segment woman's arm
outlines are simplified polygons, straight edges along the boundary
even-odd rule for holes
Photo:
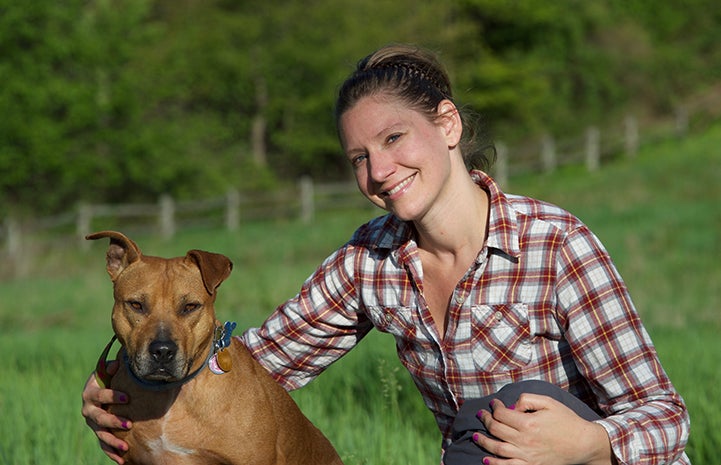
[[[288,390],[296,389],[305,385],[317,376],[332,363],[353,348],[372,329],[372,324],[358,308],[359,303],[353,278],[353,256],[346,245],[327,258],[305,282],[297,295],[277,308],[260,328],[249,329],[242,336],[242,341],[255,357],[271,374],[276,380]]]
[[[605,418],[596,420],[582,418],[564,404],[547,396],[531,393],[522,394],[513,405],[506,406],[497,400],[490,406],[482,406],[478,414],[486,429],[493,437],[477,434],[473,438],[482,448],[499,457],[487,456],[483,462],[492,465],[507,463],[507,459],[528,463],[549,464],[684,463],[683,452],[688,436],[688,414],[681,398],[675,390],[661,366],[653,346],[630,299],[628,291],[605,250],[596,237],[583,225],[570,232],[557,254],[557,318],[564,337],[570,345],[576,366],[595,394],[599,407],[606,413]]]
[[[685,406],[662,367],[654,347],[631,300],[628,290],[603,246],[587,227],[581,226],[570,232],[557,257],[557,294],[560,322],[565,331],[564,336],[571,346],[576,365],[591,387],[606,418],[596,422],[606,430],[615,456],[623,463],[672,463],[682,457],[689,433],[689,417]]]

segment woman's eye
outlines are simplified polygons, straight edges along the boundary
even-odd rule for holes
[[[387,143],[390,144],[394,142],[399,139],[401,135],[399,134],[391,134],[387,139]]]
[[[358,166],[367,159],[367,154],[362,154],[356,156],[351,159],[351,162],[353,166]]]

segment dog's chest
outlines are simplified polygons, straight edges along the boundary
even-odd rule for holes
[[[156,465],[163,464],[206,463],[201,460],[201,455],[195,447],[197,443],[197,432],[190,428],[181,428],[181,424],[172,421],[172,414],[149,424],[144,424],[142,434],[136,434],[133,440],[139,443],[134,447],[131,443],[130,452],[142,451],[142,457],[137,457],[139,463],[147,463]],[[141,433],[141,425],[137,424],[133,432]]]
[[[164,458],[169,461],[166,463],[178,463],[176,459],[183,458],[189,458],[197,454],[196,450],[189,448],[178,443],[167,435],[163,433],[161,436],[155,439],[149,440],[147,444],[156,463],[161,463]]]

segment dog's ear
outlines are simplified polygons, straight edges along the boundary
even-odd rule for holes
[[[101,231],[86,236],[86,240],[95,240],[108,237],[110,240],[110,244],[106,254],[106,269],[112,280],[114,282],[123,270],[132,263],[140,259],[142,255],[138,246],[130,239],[120,232],[112,231]]]
[[[225,255],[198,250],[191,250],[187,252],[186,257],[194,262],[200,270],[204,285],[209,294],[213,295],[218,287],[231,273],[233,265],[231,261]]]

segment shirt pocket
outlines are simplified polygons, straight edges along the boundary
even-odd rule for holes
[[[367,313],[375,328],[382,332],[391,334],[404,339],[411,338],[415,335],[416,327],[414,321],[412,309],[408,307],[368,306]]]
[[[400,360],[413,376],[420,378],[428,360],[431,355],[431,342],[425,338],[419,328],[420,322],[415,320],[415,309],[408,307],[368,306],[366,312],[377,330],[394,335],[397,352]]]
[[[476,368],[482,372],[491,373],[506,372],[524,368],[531,362],[533,351],[528,306],[522,303],[513,304],[484,305],[471,307],[471,351]]]

